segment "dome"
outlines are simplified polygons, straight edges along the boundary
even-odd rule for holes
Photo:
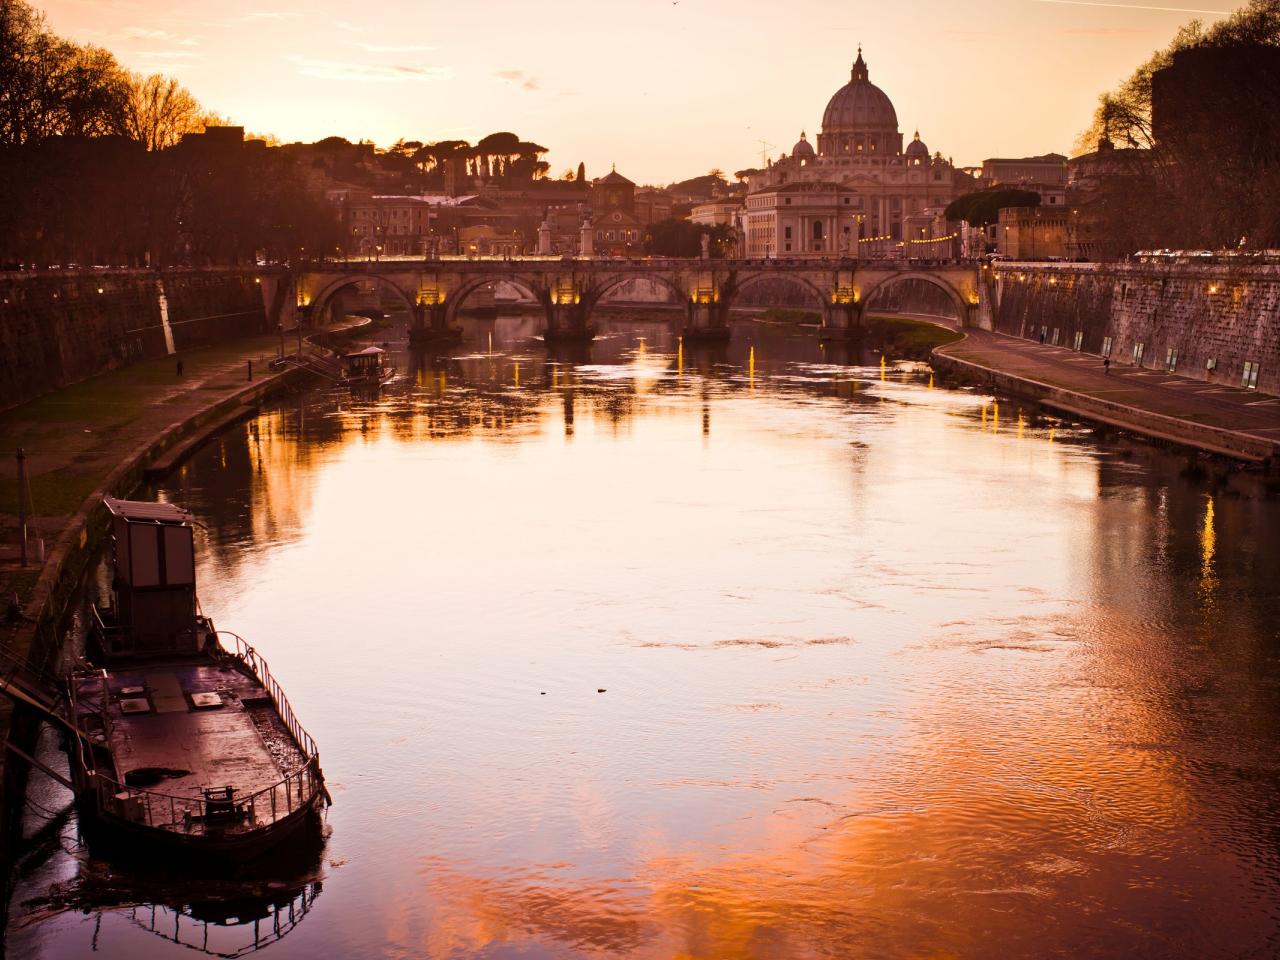
[[[807,140],[806,134],[803,131],[800,136],[800,140],[794,146],[792,152],[793,157],[804,159],[816,157],[815,149]]]
[[[905,154],[909,157],[918,157],[923,159],[929,157],[929,151],[927,146],[920,138],[919,132],[916,131],[913,141],[906,147]]]
[[[833,95],[825,110],[822,125],[824,134],[828,135],[834,132],[898,132],[898,122],[895,109],[889,98],[881,89],[870,83],[867,66],[859,49],[858,57],[853,66],[850,81]]]

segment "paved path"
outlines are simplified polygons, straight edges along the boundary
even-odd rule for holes
[[[1208,382],[1113,361],[1109,374],[1098,356],[982,330],[966,329],[966,339],[938,349],[937,354],[995,370],[1002,374],[1076,394],[1081,399],[1107,405],[1108,410],[1136,418],[1130,428],[1160,437],[1171,432],[1156,418],[1172,418],[1190,425],[1241,435],[1280,451],[1280,398],[1218,382]],[[1143,414],[1151,415],[1148,423],[1140,422]]]

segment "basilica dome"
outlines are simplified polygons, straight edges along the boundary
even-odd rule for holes
[[[822,132],[828,136],[839,133],[888,132],[897,133],[898,122],[894,106],[886,94],[869,81],[867,66],[859,49],[858,57],[852,68],[851,79],[832,96],[825,110],[822,123]]]
[[[792,157],[804,159],[811,158],[816,155],[813,147],[807,140],[806,134],[802,132],[799,140],[792,149]]]
[[[919,132],[916,131],[913,141],[907,145],[905,152],[906,156],[910,157],[927,159],[929,156],[929,151],[927,145],[921,140]]]

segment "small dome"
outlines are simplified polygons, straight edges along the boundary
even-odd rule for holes
[[[913,157],[928,158],[930,154],[927,145],[921,140],[919,132],[916,131],[913,141],[906,147],[905,154],[909,157]]]
[[[802,131],[800,139],[793,148],[792,152],[792,156],[796,158],[812,158],[816,156],[814,148],[807,140],[806,134]]]
[[[829,135],[835,132],[850,132],[879,131],[896,133],[898,129],[896,112],[888,96],[879,88],[870,82],[868,69],[860,51],[852,69],[850,82],[838,90],[829,102],[823,116],[823,132]]]

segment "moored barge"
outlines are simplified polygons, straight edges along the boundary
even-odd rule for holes
[[[95,607],[90,658],[67,678],[66,707],[73,780],[82,805],[99,825],[132,840],[194,854],[249,859],[295,834],[328,799],[316,744],[297,720],[287,699],[259,653],[239,636],[217,629],[199,613],[195,587],[193,517],[176,505],[107,499],[113,543],[113,604],[107,611]]]
[[[386,363],[386,351],[376,346],[370,346],[358,351],[342,355],[342,384],[347,385],[383,385],[395,376],[395,367]]]

